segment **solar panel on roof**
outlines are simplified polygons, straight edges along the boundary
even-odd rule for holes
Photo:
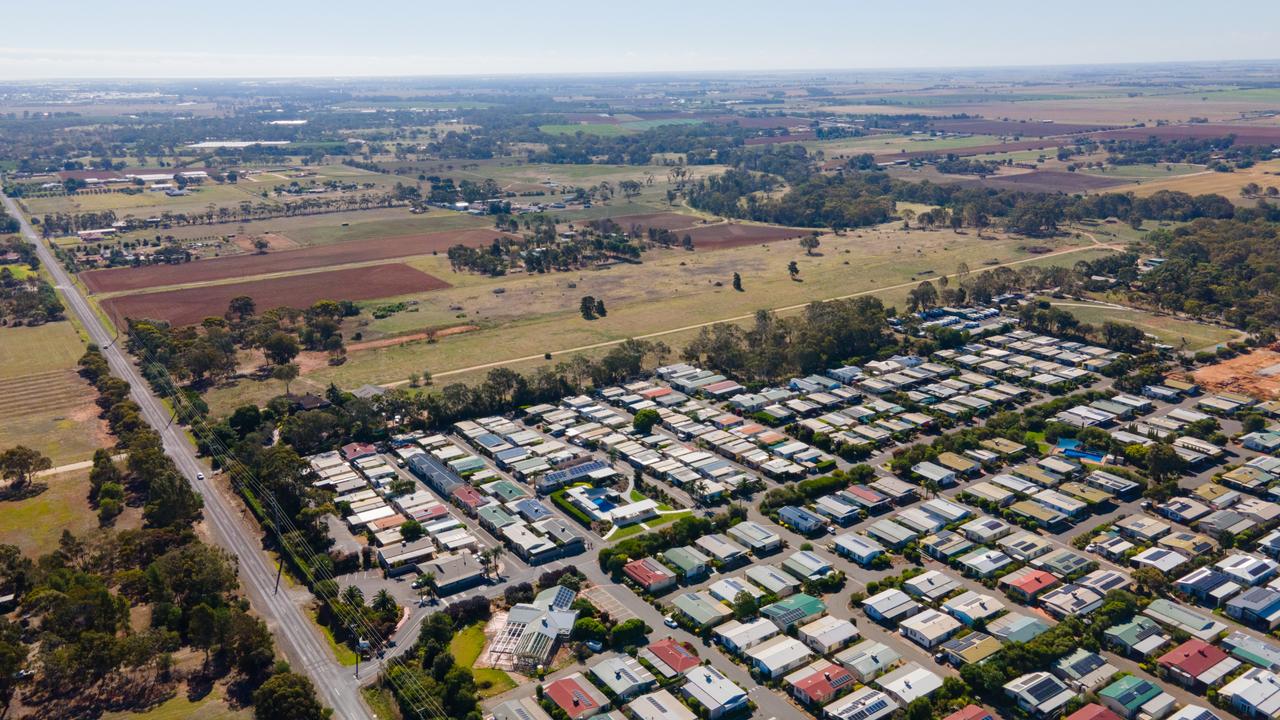
[[[1041,703],[1062,692],[1063,688],[1057,681],[1050,677],[1043,677],[1026,690],[1035,700],[1037,703]]]

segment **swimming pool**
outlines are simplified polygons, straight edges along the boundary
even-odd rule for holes
[[[1061,449],[1064,455],[1071,458],[1086,460],[1097,463],[1102,463],[1105,457],[1103,453],[1087,450],[1080,449],[1080,444],[1078,440],[1067,438],[1060,438],[1057,442],[1057,447]]]

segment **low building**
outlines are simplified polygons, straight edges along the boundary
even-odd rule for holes
[[[961,587],[959,581],[943,572],[935,570],[929,570],[903,581],[902,589],[912,596],[931,602],[941,601]]]
[[[854,624],[848,620],[827,615],[799,627],[796,636],[817,652],[823,654],[829,654],[843,649],[859,638],[859,632]]]
[[[969,590],[949,600],[942,606],[943,610],[966,625],[973,626],[991,619],[1005,610],[1005,605],[993,596],[987,594]]]
[[[867,683],[895,665],[902,658],[897,651],[881,642],[874,640],[866,640],[837,654],[834,659],[856,676],[859,682]]]
[[[648,691],[657,683],[656,677],[642,666],[639,661],[626,655],[616,655],[605,659],[592,666],[590,670],[593,676],[615,695],[623,699],[627,699]]]
[[[941,651],[950,663],[956,667],[981,662],[997,652],[1002,648],[1002,644],[997,638],[982,632],[972,632],[966,635],[954,638],[942,644]]]
[[[1144,611],[1145,615],[1166,626],[1176,629],[1203,640],[1209,640],[1228,628],[1225,624],[1205,615],[1183,607],[1162,597],[1152,601]]]
[[[1160,657],[1157,662],[1167,678],[1185,687],[1199,691],[1216,685],[1242,664],[1233,658],[1219,648],[1204,641],[1193,638],[1177,646]]]
[[[863,600],[862,605],[864,611],[871,619],[884,623],[894,623],[920,612],[922,608],[921,604],[912,599],[908,594],[897,588],[889,588]]]
[[[745,652],[753,668],[766,677],[772,679],[780,677],[808,662],[813,656],[812,651],[803,643],[795,638],[780,636],[767,641]]]
[[[1131,675],[1125,675],[1098,692],[1098,696],[1103,705],[1127,720],[1135,720],[1139,718],[1162,718],[1174,709],[1176,702],[1173,697],[1148,680]]]
[[[870,687],[864,687],[839,700],[824,707],[823,714],[831,720],[883,720],[894,714],[900,707],[894,700],[883,692]]]
[[[647,592],[652,593],[660,593],[670,589],[677,584],[677,575],[653,558],[641,558],[627,563],[623,567],[624,574]]]
[[[609,707],[609,701],[580,671],[546,684],[543,688],[543,696],[550,699],[555,705],[561,709],[570,720],[582,720],[602,712]]]
[[[1106,661],[1101,655],[1081,648],[1055,663],[1052,669],[1054,674],[1077,691],[1081,693],[1091,692],[1106,683],[1117,673],[1118,669]]]
[[[743,521],[729,528],[726,534],[749,549],[754,554],[758,556],[774,552],[782,548],[782,539],[778,534],[769,530],[762,525],[753,521]]]
[[[711,665],[699,665],[685,672],[687,682],[679,688],[684,695],[702,706],[707,711],[707,717],[712,720],[737,711],[747,706],[749,699],[745,691],[722,674],[718,669]]]
[[[550,716],[538,703],[533,697],[524,697],[519,699],[505,702],[494,707],[492,711],[493,720],[552,720]]]
[[[1067,687],[1062,681],[1047,672],[1041,671],[1020,676],[1003,686],[1004,691],[1023,711],[1036,718],[1051,718],[1060,714],[1064,706],[1076,696],[1076,692]]]
[[[1050,626],[1047,621],[1037,616],[1027,615],[1015,612],[1011,612],[988,623],[986,631],[1003,642],[1028,642],[1048,630]]]
[[[672,601],[673,606],[699,628],[712,627],[731,617],[732,613],[728,608],[704,591],[680,593]]]
[[[1063,719],[1066,720],[1122,720],[1119,716],[1103,706],[1093,703],[1089,703],[1075,712]]]
[[[638,697],[626,706],[632,715],[638,720],[697,720],[697,715],[665,689],[661,689],[654,692]]]
[[[1029,567],[1023,567],[1000,578],[998,585],[1012,596],[1021,600],[1026,603],[1032,603],[1038,595],[1057,586],[1059,582],[1057,577],[1048,572]]]
[[[1104,596],[1087,587],[1073,584],[1055,589],[1045,594],[1040,601],[1045,610],[1060,619],[1070,616],[1083,616],[1091,613],[1103,605]]]
[[[1108,644],[1122,654],[1139,658],[1145,658],[1151,655],[1169,643],[1169,638],[1158,623],[1144,616],[1136,616],[1132,621],[1114,626],[1104,631],[1104,636]]]
[[[1013,559],[1001,551],[988,549],[981,549],[960,558],[959,562],[969,574],[980,578],[991,577],[1015,562]]]
[[[845,533],[833,539],[831,547],[837,554],[852,560],[865,567],[869,565],[878,557],[884,554],[885,547],[875,540],[857,533]]]
[[[820,658],[786,676],[785,681],[792,695],[804,705],[827,704],[845,690],[854,687],[856,679],[847,669],[829,660]]]
[[[745,622],[734,620],[724,623],[715,629],[713,634],[717,642],[733,653],[743,653],[779,635],[781,631],[773,622],[763,617],[752,621]]]
[[[823,614],[826,610],[825,604],[818,598],[803,593],[799,593],[761,608],[760,612],[761,616],[770,620],[784,632],[788,631],[791,627],[802,624]]]
[[[949,615],[943,613],[936,610],[929,609],[910,617],[900,623],[899,628],[903,635],[920,645],[930,649],[947,640],[963,627],[962,623]]]
[[[1259,720],[1280,718],[1280,676],[1270,670],[1259,668],[1252,668],[1223,687],[1219,692],[1219,697],[1224,698],[1237,713],[1247,718],[1255,718]]]
[[[651,644],[639,650],[638,657],[648,663],[658,674],[667,679],[672,679],[681,675],[690,669],[700,664],[699,658],[691,649],[671,638],[667,638]]]
[[[1243,623],[1269,632],[1280,626],[1280,591],[1268,586],[1249,588],[1228,600],[1225,607],[1227,615]]]
[[[880,677],[873,682],[904,707],[919,698],[927,697],[942,687],[943,681],[941,677],[917,663],[913,662]]]

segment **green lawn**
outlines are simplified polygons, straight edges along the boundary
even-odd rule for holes
[[[585,134],[603,137],[611,137],[632,134],[633,130],[618,124],[602,124],[569,123],[565,124],[547,124],[539,127],[541,132],[554,135],[575,135],[580,132]]]
[[[489,697],[514,689],[517,685],[514,679],[504,671],[492,668],[475,668],[474,664],[482,652],[486,641],[483,622],[477,622],[455,633],[450,643],[450,651],[457,665],[471,668],[481,697]]]
[[[655,528],[682,518],[693,515],[692,511],[681,511],[683,512],[669,513],[660,515],[656,518],[645,523],[651,529]]]
[[[101,716],[103,720],[248,720],[254,716],[250,709],[232,710],[224,699],[221,686],[214,686],[213,690],[202,698],[193,702],[182,692],[169,700],[144,712],[109,712]]]
[[[84,345],[71,322],[62,321],[33,327],[0,327],[0,379],[17,377],[34,373],[75,368],[77,362],[84,351]]]
[[[49,488],[35,497],[19,501],[0,503],[0,543],[17,545],[25,554],[33,557],[56,548],[58,538],[64,528],[81,537],[98,529],[97,517],[88,504],[88,470],[82,470],[53,475],[39,480]]]
[[[336,660],[341,664],[347,666],[352,666],[356,665],[358,659],[355,651],[345,644],[337,641],[329,627],[317,622],[316,624],[321,630],[333,653]]]
[[[1169,316],[1158,315],[1141,310],[1129,308],[1122,309],[1071,302],[1053,303],[1070,312],[1080,321],[1100,326],[1105,321],[1121,322],[1136,326],[1145,332],[1155,336],[1159,342],[1171,345],[1178,349],[1193,351],[1211,347],[1238,338],[1240,334],[1228,329]]]

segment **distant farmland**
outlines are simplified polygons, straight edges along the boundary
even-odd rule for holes
[[[282,306],[305,308],[320,300],[366,300],[441,289],[451,287],[450,283],[403,264],[379,265],[303,274],[263,280],[241,282],[110,298],[101,303],[105,311],[120,325],[125,318],[145,318],[165,321],[175,325],[185,325],[199,322],[209,316],[222,316],[232,299],[241,296],[253,297],[259,311]]]

